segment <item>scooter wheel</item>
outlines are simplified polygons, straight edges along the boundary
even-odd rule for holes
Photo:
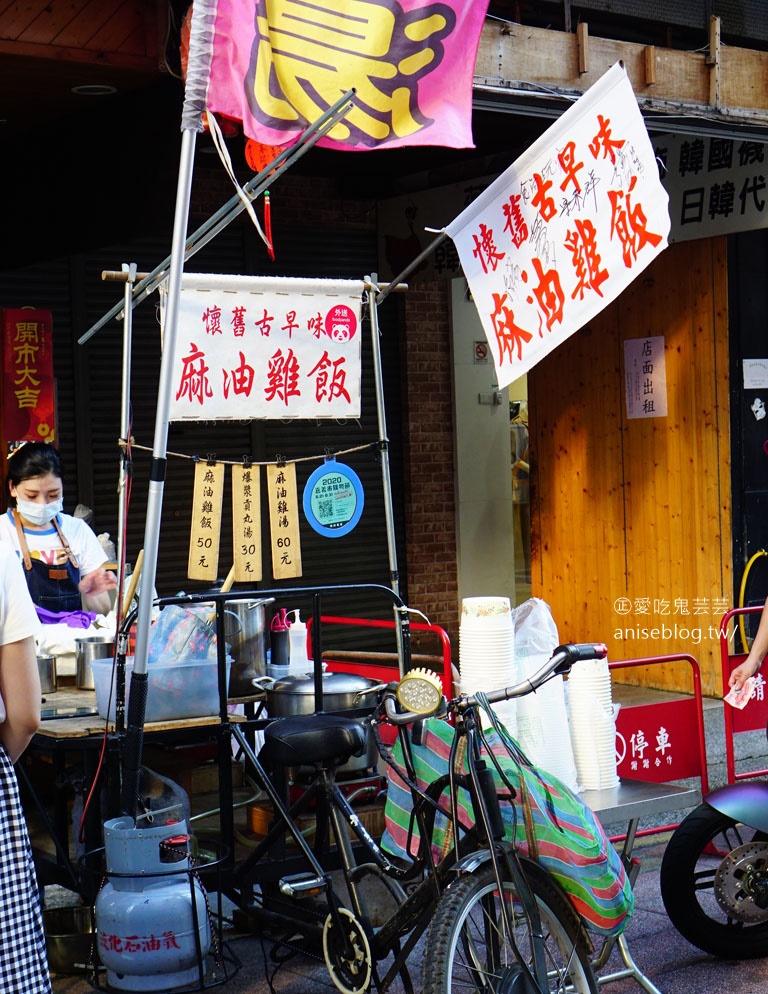
[[[688,815],[673,834],[666,848],[660,871],[660,884],[663,903],[673,925],[691,943],[714,956],[730,959],[748,959],[768,956],[768,836],[725,816],[704,803]]]

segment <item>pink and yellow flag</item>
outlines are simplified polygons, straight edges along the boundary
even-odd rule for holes
[[[311,0],[219,0],[216,16],[213,55],[207,101],[210,110],[243,122],[244,133],[262,144],[287,145],[353,87],[356,92],[352,108],[318,144],[331,148],[355,150],[412,145],[472,147],[471,110],[474,65],[488,0]]]

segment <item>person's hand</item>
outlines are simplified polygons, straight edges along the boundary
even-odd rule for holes
[[[93,596],[106,591],[116,589],[117,585],[117,580],[115,574],[107,570],[103,567],[100,567],[84,576],[79,582],[78,587],[81,593],[86,596]]]
[[[729,687],[738,690],[743,686],[747,679],[755,674],[760,667],[760,661],[754,662],[749,658],[732,670],[729,677]]]

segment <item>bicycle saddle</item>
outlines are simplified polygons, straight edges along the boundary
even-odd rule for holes
[[[359,720],[332,714],[320,713],[303,716],[293,716],[277,719],[269,724],[264,731],[264,744],[259,754],[259,759],[269,765],[295,766],[308,764],[317,765],[330,761],[346,762],[351,756],[361,756],[365,750],[367,743],[366,729]]]

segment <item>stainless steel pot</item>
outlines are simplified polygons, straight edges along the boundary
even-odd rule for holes
[[[231,667],[228,694],[229,698],[252,696],[256,691],[253,680],[264,676],[266,671],[266,620],[265,607],[274,602],[274,598],[252,600],[235,600],[227,602],[226,609],[225,637],[230,646],[230,652],[234,661]]]
[[[315,682],[313,672],[302,675],[291,675],[276,681],[263,680],[267,695],[267,711],[270,718],[312,714],[315,710]],[[373,707],[374,701],[372,696],[357,696],[377,685],[375,681],[357,674],[324,672],[322,706],[324,712],[335,712],[350,709],[364,708],[369,704]],[[371,730],[368,725],[366,750],[362,756],[352,758],[340,768],[340,772],[353,772],[374,767],[378,757],[376,746]]]
[[[113,656],[115,643],[113,638],[109,636],[94,636],[75,639],[76,651],[76,685],[78,689],[94,689],[94,680],[91,663],[95,659],[109,658]]]
[[[290,675],[275,681],[267,689],[267,709],[270,717],[280,717],[312,714],[315,710],[315,681],[313,673],[298,675]],[[324,672],[322,682],[323,691],[322,704],[323,711],[334,712],[348,709],[366,707],[367,702],[365,697],[357,698],[361,692],[376,686],[376,681],[355,674],[331,672]]]

